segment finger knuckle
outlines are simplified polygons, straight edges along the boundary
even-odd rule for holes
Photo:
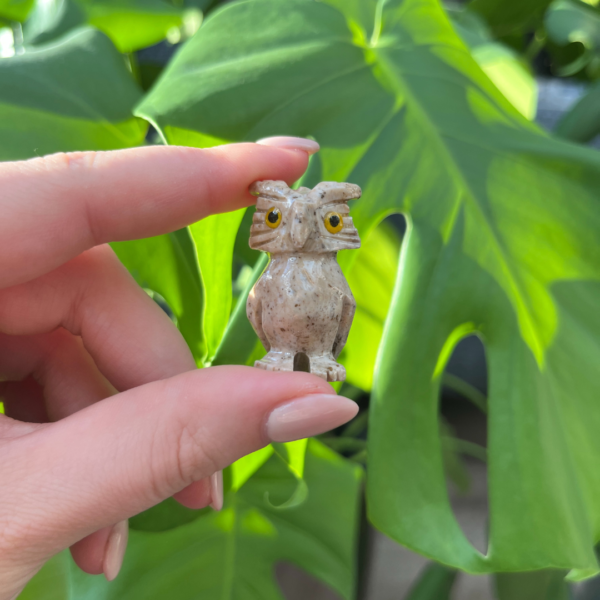
[[[63,317],[63,325],[70,331],[76,335],[81,335],[84,322],[89,324],[108,323],[107,313],[97,310],[97,298],[101,297],[104,290],[110,287],[116,289],[121,279],[122,274],[126,272],[108,245],[101,245],[86,251],[70,261],[64,268],[64,272],[74,283],[70,286],[68,306]]]
[[[205,433],[202,429],[191,423],[187,422],[181,424],[176,447],[176,460],[177,472],[182,482],[186,485],[211,474],[219,470],[217,453],[214,450],[214,445],[210,443],[210,436]]]
[[[192,483],[208,476],[219,469],[219,460],[209,436],[197,422],[196,418],[190,418],[189,412],[176,404],[171,404],[170,410],[172,422],[170,426],[158,425],[155,433],[153,446],[148,457],[151,480],[151,492],[154,496],[153,500],[162,500]],[[173,419],[173,413],[181,415]]]

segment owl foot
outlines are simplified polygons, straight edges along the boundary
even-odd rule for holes
[[[318,357],[310,357],[311,365],[311,370],[310,372],[324,379],[329,382],[340,381],[344,381],[346,377],[346,372],[344,367],[332,358],[320,356]]]
[[[291,357],[287,356],[283,356],[279,353],[273,353],[269,352],[266,356],[259,360],[255,361],[254,367],[269,371],[293,371],[293,361]]]

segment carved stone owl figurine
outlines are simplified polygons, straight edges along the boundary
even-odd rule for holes
[[[302,187],[294,191],[281,181],[263,181],[254,183],[250,191],[258,197],[249,243],[251,248],[270,253],[271,259],[266,269],[250,293],[247,302],[247,316],[268,353],[254,364],[257,368],[275,371],[309,371],[329,381],[341,381],[345,379],[345,369],[336,360],[345,345],[356,307],[355,301],[336,259],[338,250],[360,248],[360,238],[350,216],[347,201],[361,196],[361,189],[354,184],[327,182],[320,183],[312,190]]]

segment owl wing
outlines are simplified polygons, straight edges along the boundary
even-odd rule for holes
[[[266,351],[270,351],[270,343],[265,334],[262,323],[262,303],[256,289],[257,285],[255,285],[250,292],[248,296],[246,309],[248,318]]]
[[[341,316],[335,340],[332,349],[332,354],[336,360],[346,344],[350,329],[356,309],[356,303],[354,298],[349,291],[344,296]]]

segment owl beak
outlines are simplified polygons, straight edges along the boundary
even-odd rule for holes
[[[311,232],[310,222],[306,215],[305,211],[296,206],[293,211],[293,220],[291,228],[291,237],[293,245],[296,250],[301,250],[305,245]]]

